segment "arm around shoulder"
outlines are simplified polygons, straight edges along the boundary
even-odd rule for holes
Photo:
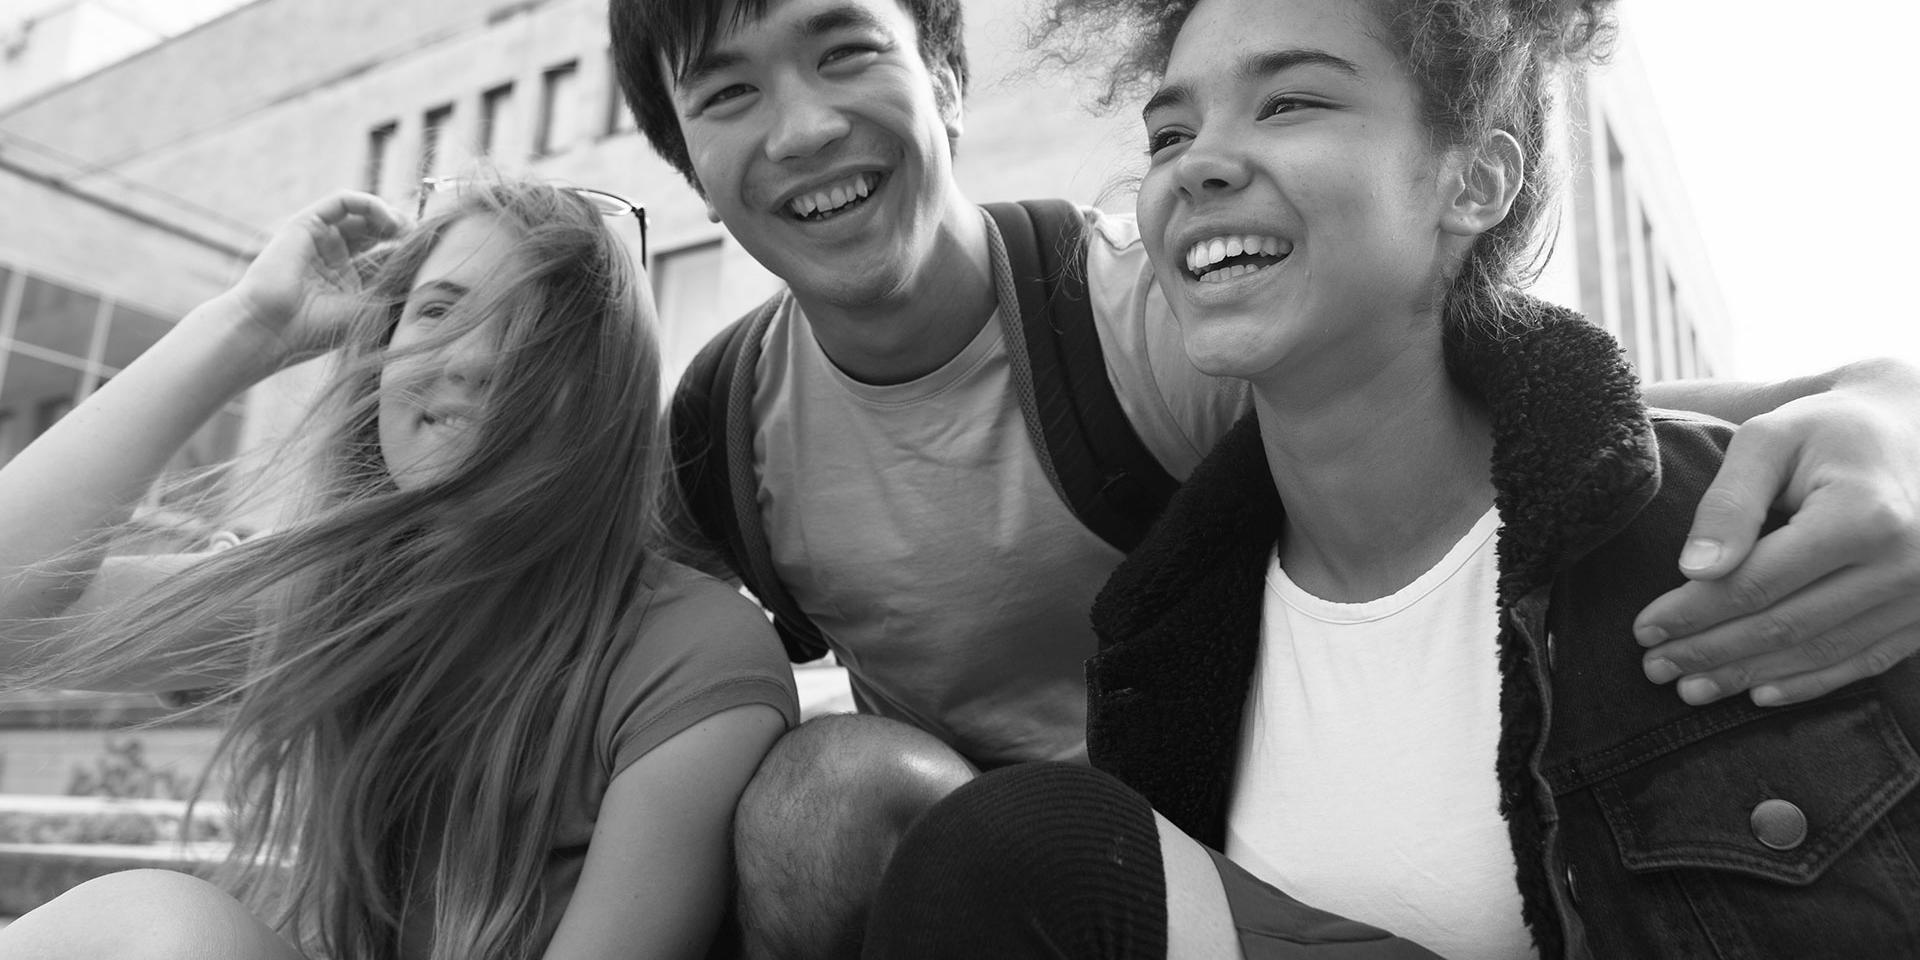
[[[1771,381],[1681,380],[1646,384],[1644,391],[1647,402],[1652,406],[1703,413],[1738,424],[1777,410],[1797,400],[1838,392],[1897,410],[1920,406],[1920,366],[1889,358],[1871,358],[1819,373]]]
[[[1692,582],[1651,603],[1636,622],[1636,633],[1648,651],[1647,676],[1662,683],[1685,675],[1679,691],[1689,702],[1700,703],[1751,688],[1755,702],[1770,705],[1805,700],[1890,668],[1920,648],[1920,494],[1920,368],[1890,359],[1850,364],[1830,373],[1765,387],[1759,409],[1705,411],[1736,420],[1752,414],[1736,432],[1718,475],[1703,495],[1679,563]],[[1776,508],[1791,514],[1789,523],[1760,537],[1762,521]],[[1674,397],[1649,390],[1650,402],[1671,403]]]

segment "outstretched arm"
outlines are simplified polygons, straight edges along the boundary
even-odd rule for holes
[[[100,591],[134,590],[179,567],[179,559],[159,563],[150,578],[132,565],[118,564],[108,577],[96,577],[101,557],[73,554],[73,547],[125,517],[177,449],[224,404],[264,376],[321,352],[353,288],[351,256],[399,230],[399,220],[383,202],[369,195],[341,193],[306,209],[276,234],[234,288],[194,310],[129,367],[98,390],[0,470],[0,588],[0,670],[12,665],[23,645],[13,642],[39,633],[41,619],[109,600]]]
[[[1816,697],[1856,680],[1883,672],[1920,649],[1920,369],[1890,359],[1853,364],[1827,374],[1768,385],[1691,383],[1648,387],[1649,403],[1696,410],[1741,422],[1720,471],[1703,497],[1681,557],[1681,569],[1691,582],[1649,603],[1635,622],[1648,677],[1658,683],[1680,679],[1679,694],[1690,703],[1705,703],[1746,689],[1760,705],[1786,704]],[[1760,538],[1759,531],[1772,507],[1791,513],[1787,524]]]

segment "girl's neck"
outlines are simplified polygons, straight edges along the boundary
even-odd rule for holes
[[[1287,513],[1280,538],[1280,563],[1294,582],[1317,597],[1338,602],[1360,602],[1387,596],[1412,582],[1438,562],[1493,504],[1491,420],[1484,408],[1457,388],[1445,372],[1437,336],[1430,347],[1402,352],[1357,380],[1348,372],[1294,370],[1253,384],[1260,430],[1273,480]]]

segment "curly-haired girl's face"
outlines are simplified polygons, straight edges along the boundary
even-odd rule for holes
[[[436,344],[437,328],[470,293],[490,277],[509,271],[519,256],[511,233],[489,216],[469,216],[446,230],[415,276],[403,312],[389,343],[390,358],[380,371],[379,436],[383,458],[396,485],[405,490],[446,476],[476,445],[485,400],[500,355],[501,321],[487,318],[450,342]]]
[[[1435,151],[1420,115],[1419,91],[1367,5],[1345,0],[1200,0],[1175,40],[1163,84],[1142,111],[1151,162],[1138,196],[1139,223],[1158,278],[1180,320],[1190,358],[1204,372],[1257,380],[1282,374],[1291,384],[1350,383],[1439,340],[1438,324],[1419,315],[1433,307],[1437,281],[1452,249],[1441,229],[1453,160]]]

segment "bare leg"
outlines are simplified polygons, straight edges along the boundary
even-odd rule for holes
[[[776,744],[746,789],[735,816],[735,852],[738,875],[737,912],[745,955],[750,960],[813,960],[857,956],[873,893],[900,837],[921,813],[976,774],[972,766],[938,739],[905,724],[869,716],[839,715],[816,718],[789,733]]]
[[[1203,846],[1156,812],[1153,816],[1159,836],[1166,891],[1167,917],[1167,960],[1212,960],[1216,958],[1238,958],[1242,956],[1234,921],[1219,874],[1212,859]]]
[[[86,881],[0,930],[0,955],[12,960],[299,960],[301,955],[238,902],[213,885],[186,874],[162,870],[132,870]]]

